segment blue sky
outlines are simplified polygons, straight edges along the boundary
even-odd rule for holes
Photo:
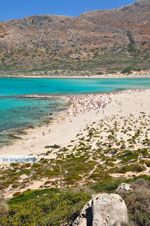
[[[43,14],[56,14],[63,15],[76,16],[84,12],[92,10],[107,9],[115,8],[123,6],[135,2],[135,0],[0,0],[0,20],[6,20],[16,18],[20,18],[32,15]]]

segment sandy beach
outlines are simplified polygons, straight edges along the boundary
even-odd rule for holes
[[[24,155],[22,156],[34,155],[39,161],[34,164],[24,164],[10,165],[1,164],[0,168],[3,176],[3,195],[7,198],[11,198],[16,193],[25,191],[28,189],[35,189],[56,187],[61,188],[71,186],[76,183],[80,186],[84,186],[87,184],[96,182],[100,178],[111,176],[113,178],[130,178],[136,176],[144,175],[148,176],[150,173],[149,165],[150,125],[150,107],[149,103],[150,95],[150,90],[129,90],[107,94],[93,94],[74,96],[62,96],[68,103],[68,109],[62,112],[49,124],[26,130],[24,135],[20,135],[21,139],[16,140],[12,145],[1,147],[0,152],[2,156],[14,155]],[[15,170],[15,178],[7,176]],[[74,174],[78,179],[74,181]],[[60,162],[64,166],[61,168]],[[80,166],[78,170],[78,163]]]
[[[42,153],[46,152],[46,146],[48,146],[56,144],[62,147],[69,145],[71,141],[76,139],[76,135],[84,131],[85,128],[94,122],[97,122],[102,119],[105,119],[112,116],[116,117],[117,121],[117,115],[122,116],[128,117],[130,114],[137,115],[141,112],[143,112],[146,114],[150,114],[150,107],[149,103],[150,97],[150,90],[140,90],[129,91],[131,90],[108,94],[93,94],[76,96],[68,97],[63,97],[71,104],[67,111],[61,113],[53,120],[51,124],[44,125],[33,129],[27,129],[25,135],[20,135],[21,139],[17,140],[11,145],[2,147],[0,150],[0,155],[33,155],[37,156]],[[51,158],[56,157],[52,153]],[[111,121],[110,124],[111,127]]]
[[[71,79],[76,78],[82,79],[87,78],[91,79],[96,78],[94,79],[99,78],[99,79],[102,78],[119,78],[117,79],[124,78],[150,78],[150,72],[149,71],[147,72],[138,73],[134,72],[131,74],[120,74],[122,73],[110,74],[94,75],[76,75],[76,72],[75,75],[62,75],[64,74],[60,75],[39,75],[41,74],[35,75],[27,75],[23,74],[15,75],[10,74],[6,75],[0,75],[0,78],[31,78],[55,78],[53,79],[58,78],[67,79],[67,78]]]

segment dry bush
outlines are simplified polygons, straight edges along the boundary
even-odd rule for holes
[[[134,223],[137,226],[150,226],[150,186],[150,182],[140,179],[133,183],[132,186],[134,190],[127,193],[122,194],[122,196],[126,203],[128,210],[130,221]]]

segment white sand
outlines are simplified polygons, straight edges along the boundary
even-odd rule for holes
[[[140,91],[124,91],[119,93],[103,94],[94,94],[75,97],[69,98],[72,104],[67,113],[63,113],[50,125],[46,125],[32,129],[27,129],[27,135],[22,135],[22,140],[17,140],[11,145],[0,148],[0,155],[31,155],[29,154],[37,155],[43,153],[47,151],[44,147],[47,145],[52,145],[56,144],[61,146],[65,146],[69,144],[71,140],[75,140],[77,134],[81,132],[89,125],[93,122],[96,122],[107,117],[115,115],[126,116],[130,114],[136,115],[141,112],[145,112],[146,114],[150,114],[150,90],[146,90]]]

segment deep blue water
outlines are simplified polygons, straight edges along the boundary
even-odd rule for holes
[[[26,94],[48,94],[55,95],[74,94],[100,92],[110,92],[125,89],[143,89],[150,88],[150,79],[147,78],[143,79],[58,79],[36,78],[0,78],[0,144],[9,140],[10,138],[9,136],[10,130],[15,129],[22,128],[31,125],[36,125],[40,123],[50,112],[52,113],[56,112],[64,106],[61,100],[55,99],[34,99],[18,98],[18,96]]]

